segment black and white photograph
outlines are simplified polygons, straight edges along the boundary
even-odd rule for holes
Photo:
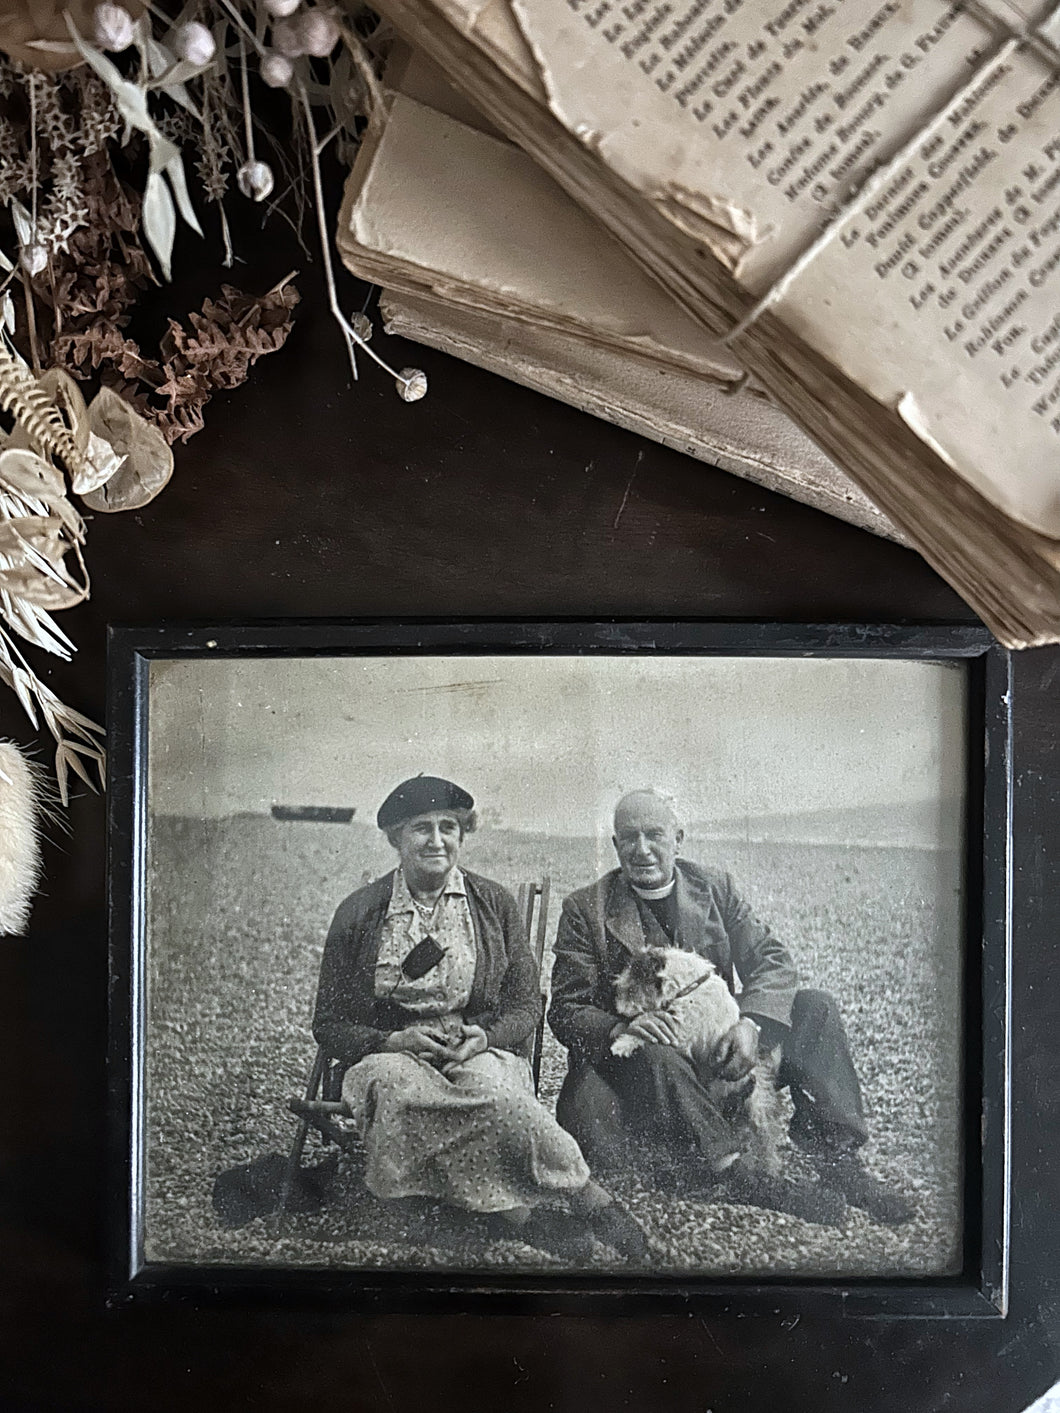
[[[950,1276],[961,1269],[964,843],[968,746],[968,672],[961,662],[862,657],[433,652],[326,656],[198,656],[151,661],[147,688],[143,1252],[148,1264],[438,1272],[906,1279]]]

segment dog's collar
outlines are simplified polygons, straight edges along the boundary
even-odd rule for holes
[[[716,974],[714,970],[709,970],[700,977],[684,987],[670,999],[662,1009],[669,1010],[676,1002],[690,994]]]

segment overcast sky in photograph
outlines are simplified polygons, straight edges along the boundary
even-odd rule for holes
[[[356,806],[357,817],[372,822],[381,799],[402,779],[422,772],[453,778],[515,829],[591,835],[607,829],[612,804],[626,790],[650,784],[674,794],[687,822],[871,805],[903,805],[959,798],[962,789],[964,673],[940,664],[841,659],[406,656],[285,659],[208,659],[152,663],[150,699],[150,785],[152,808],[161,813],[219,816],[240,811],[267,812],[273,803]]]

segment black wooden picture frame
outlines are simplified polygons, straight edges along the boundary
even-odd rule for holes
[[[111,627],[109,635],[109,856],[110,1002],[109,1093],[113,1203],[109,1257],[111,1301],[185,1296],[239,1301],[293,1298],[336,1301],[359,1308],[411,1311],[422,1309],[607,1311],[784,1314],[907,1320],[1004,1316],[1008,1305],[1011,1115],[1010,1049],[1014,1025],[1011,994],[1012,740],[1011,660],[983,628],[966,624],[885,626],[608,620],[415,622],[312,621],[193,626]],[[964,1224],[962,1270],[943,1279],[735,1279],[673,1277],[472,1274],[164,1265],[144,1260],[145,1106],[145,871],[147,814],[148,674],[153,660],[217,657],[288,657],[410,653],[452,655],[516,654],[701,655],[899,659],[966,663],[969,674],[965,832],[963,1130]]]

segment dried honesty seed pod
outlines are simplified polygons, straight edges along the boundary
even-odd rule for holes
[[[151,501],[164,487],[172,475],[174,460],[172,451],[161,432],[112,389],[103,386],[93,400],[89,412],[92,433],[108,447],[115,466],[114,475],[92,490],[80,492],[85,506],[95,511],[114,512],[139,508]]]
[[[65,536],[63,522],[56,515],[19,515],[8,517],[0,523],[0,552],[7,562],[4,568],[41,570],[40,560],[44,560],[56,573],[69,580],[63,561],[64,555],[73,548],[73,542]],[[68,582],[65,586],[68,592],[77,589],[78,585]]]
[[[48,254],[46,248],[41,244],[34,241],[22,247],[20,254],[20,262],[22,266],[30,276],[34,277],[43,272],[48,263]]]
[[[273,189],[274,179],[272,171],[268,164],[260,160],[243,163],[237,174],[237,183],[243,195],[257,202],[265,200]]]
[[[370,339],[373,332],[373,325],[366,315],[362,311],[351,315],[350,324],[357,338],[366,344]]]
[[[294,66],[290,59],[281,54],[275,53],[269,53],[261,60],[260,71],[262,79],[270,88],[285,88],[290,82],[294,74]]]
[[[125,458],[117,453],[107,440],[90,429],[89,442],[86,453],[84,466],[72,480],[71,487],[74,493],[83,496],[91,493],[111,480],[121,468]]]
[[[0,488],[26,499],[40,500],[50,504],[59,499],[65,498],[66,487],[62,472],[29,448],[21,447],[14,448],[8,447],[0,452]]]
[[[189,21],[178,28],[173,46],[178,57],[197,66],[203,66],[211,62],[216,52],[216,43],[210,30],[199,21]]]
[[[94,10],[94,37],[99,48],[113,52],[122,52],[132,44],[134,36],[134,24],[131,16],[121,5],[105,0]]]
[[[406,367],[399,372],[396,382],[399,395],[405,402],[413,402],[421,399],[427,394],[428,384],[426,375],[422,370],[410,367]]]
[[[284,19],[292,15],[298,8],[302,0],[264,0],[264,9],[271,18],[278,19]]]
[[[304,53],[315,58],[326,58],[333,50],[340,37],[340,27],[332,14],[323,10],[313,10],[299,17],[298,23]]]

